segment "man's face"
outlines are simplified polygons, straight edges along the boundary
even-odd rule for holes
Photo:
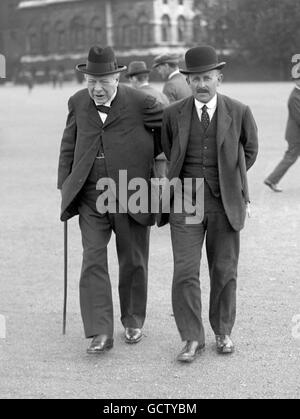
[[[109,101],[115,93],[119,83],[119,74],[115,74],[111,75],[103,76],[98,77],[89,75],[87,75],[87,83],[88,89],[90,96],[98,105],[102,105]]]
[[[163,80],[167,80],[169,75],[171,74],[170,68],[168,64],[160,64],[156,69],[160,75]]]
[[[217,91],[217,87],[221,84],[223,77],[221,73],[217,70],[213,70],[203,73],[190,74],[187,78],[187,81],[192,91],[193,96],[198,100],[203,103],[208,103],[215,95]]]

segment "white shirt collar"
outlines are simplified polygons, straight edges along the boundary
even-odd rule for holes
[[[300,86],[297,86],[296,84],[295,88],[299,90],[300,90]]]
[[[207,103],[203,103],[196,99],[195,100],[195,105],[197,109],[202,109],[203,106],[206,105],[208,109],[215,110],[217,106],[217,94],[215,94],[215,96]]]
[[[149,82],[146,82],[142,84],[138,87],[142,88],[141,87],[149,86]]]
[[[181,74],[180,73],[179,69],[176,70],[169,75],[168,78],[169,80],[177,74]]]

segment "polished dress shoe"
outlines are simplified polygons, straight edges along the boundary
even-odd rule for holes
[[[268,180],[266,179],[264,182],[264,184],[268,186],[272,191],[277,192],[282,192],[282,189],[278,188],[276,184],[274,184]]]
[[[99,354],[109,350],[114,347],[113,346],[113,339],[108,337],[107,335],[98,335],[93,338],[89,348],[87,349],[87,353],[90,354]]]
[[[137,343],[142,339],[143,335],[142,330],[139,328],[133,328],[127,327],[129,328],[125,328],[125,342],[129,344],[133,344]]]
[[[226,355],[227,354],[232,354],[234,351],[235,350],[234,345],[229,335],[216,335],[216,348],[218,353]]]
[[[205,348],[205,344],[201,344],[200,345],[198,341],[187,341],[186,345],[177,357],[177,361],[182,362],[188,363],[192,363],[196,358],[197,355]]]

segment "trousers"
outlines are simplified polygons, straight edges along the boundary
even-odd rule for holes
[[[186,224],[185,220],[186,214],[170,214],[170,224],[174,263],[174,271],[172,289],[172,303],[176,324],[182,341],[193,340],[205,344],[205,337],[202,316],[201,289],[200,284],[200,264],[203,244],[205,239],[210,279],[210,299],[209,318],[212,329],[216,335],[225,334],[230,335],[235,322],[236,314],[236,302],[237,272],[240,244],[240,235],[231,226],[225,213],[221,198],[214,197],[205,182],[204,220],[199,224]]]
[[[129,214],[99,214],[96,207],[96,201],[100,192],[96,190],[96,181],[106,175],[105,163],[104,159],[97,159],[86,182],[81,193],[79,203],[79,223],[82,237],[83,257],[80,281],[80,305],[85,334],[88,339],[101,333],[112,337],[114,332],[114,320],[111,282],[108,269],[107,246],[114,231],[116,239],[116,247],[119,265],[119,284],[118,288],[119,294],[121,317],[121,321],[124,327],[142,328],[146,317],[148,269],[150,228],[139,224]]]

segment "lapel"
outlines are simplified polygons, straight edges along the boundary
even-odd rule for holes
[[[194,103],[194,99],[192,96],[183,104],[182,108],[179,109],[179,113],[177,123],[178,125],[179,139],[180,155],[184,154],[186,150],[188,142],[190,131],[192,116]]]
[[[90,98],[87,109],[87,113],[89,124],[90,124],[97,127],[97,129],[102,128],[103,126],[103,124],[95,105],[93,100]]]
[[[232,118],[229,113],[227,107],[225,103],[224,98],[221,94],[218,94],[217,101],[217,142],[218,152],[221,148],[222,144],[223,144],[228,130],[232,122]]]

